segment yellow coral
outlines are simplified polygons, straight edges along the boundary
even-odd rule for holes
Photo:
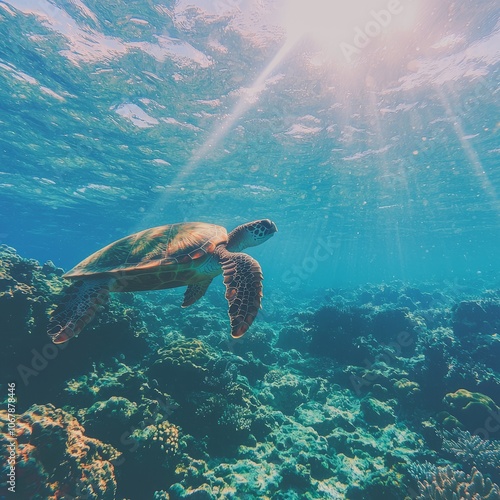
[[[178,427],[172,424],[167,421],[165,421],[156,426],[156,431],[153,436],[153,440],[158,441],[162,450],[164,450],[168,454],[174,454],[178,451],[179,445],[179,431]]]
[[[403,397],[408,397],[420,393],[420,387],[418,383],[411,381],[406,378],[401,378],[403,379],[397,380],[394,384],[394,389]]]

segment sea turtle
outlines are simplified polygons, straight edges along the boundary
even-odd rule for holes
[[[277,231],[277,227],[271,220],[263,219],[238,226],[228,234],[225,228],[217,225],[200,222],[182,223],[160,226],[138,232],[114,242],[86,258],[63,276],[73,282],[51,316],[48,333],[54,343],[60,344],[79,334],[93,318],[98,307],[106,302],[110,292],[121,292],[166,289],[187,286],[182,307],[187,307],[202,297],[215,276],[223,274],[231,326],[231,335],[235,338],[241,337],[253,322],[260,306],[262,294],[262,273],[260,263],[240,250],[263,243]]]

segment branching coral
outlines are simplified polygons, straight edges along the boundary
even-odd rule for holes
[[[419,481],[424,481],[427,477],[435,475],[437,473],[438,467],[434,464],[426,461],[424,462],[413,462],[408,465],[408,472],[412,478],[414,478]]]
[[[428,475],[426,480],[419,482],[420,493],[416,500],[498,500],[500,497],[500,488],[488,478],[484,478],[482,474],[474,467],[471,474],[455,470],[449,467],[439,467],[434,474]]]
[[[224,410],[217,423],[222,427],[230,429],[234,432],[249,431],[251,427],[253,419],[249,408],[234,404],[228,404]]]
[[[469,466],[474,466],[484,472],[498,473],[498,467],[500,463],[500,441],[483,440],[478,435],[471,435],[470,432],[456,429],[451,432],[444,431],[443,449],[451,455],[458,461]]]

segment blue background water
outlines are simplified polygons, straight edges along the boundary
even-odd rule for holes
[[[283,2],[222,1],[140,2],[11,0],[0,4],[0,239],[27,256],[68,268],[111,241],[145,227],[189,220],[209,221],[231,228],[243,222],[264,217],[272,218],[281,230],[271,241],[251,251],[265,270],[267,290],[329,287],[370,281],[447,279],[495,276],[500,269],[498,246],[500,234],[498,108],[499,14],[497,1],[455,2],[401,2],[403,12],[349,62],[338,52],[341,42],[352,43],[355,30],[371,20],[370,8],[385,9],[387,2],[360,4],[358,16],[341,24],[347,3],[332,3],[331,32],[344,28],[344,38],[332,39],[329,47],[306,31],[300,39],[290,31]]]

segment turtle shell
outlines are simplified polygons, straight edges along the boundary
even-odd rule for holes
[[[129,272],[134,273],[144,270],[151,271],[161,266],[173,266],[172,270],[181,265],[188,264],[212,254],[216,246],[227,243],[228,236],[225,228],[216,225],[199,222],[193,222],[159,226],[141,231],[116,241],[89,256],[63,276],[67,278],[74,278],[98,274],[118,272],[125,275]]]

